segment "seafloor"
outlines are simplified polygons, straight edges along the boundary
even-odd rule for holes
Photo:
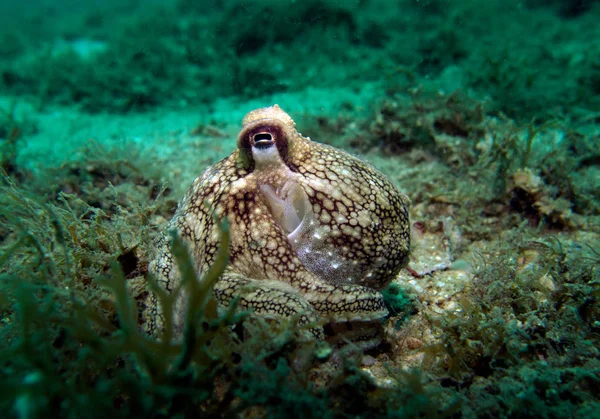
[[[374,417],[533,418],[600,417],[600,2],[589,0],[472,0],[232,1],[228,0],[128,1],[29,1],[21,3],[0,2],[0,407],[1,417]],[[182,344],[157,343],[139,331],[151,287],[145,280],[154,238],[174,213],[176,204],[192,181],[210,164],[232,153],[244,113],[276,103],[292,116],[304,136],[348,150],[381,170],[411,199],[412,247],[410,263],[385,293],[392,315],[386,320],[383,344],[364,353],[349,344],[335,350],[296,335],[289,323],[269,324],[259,318],[217,311],[212,293],[199,290],[195,317]]]

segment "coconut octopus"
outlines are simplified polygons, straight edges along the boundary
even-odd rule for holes
[[[268,317],[284,317],[298,316],[300,325],[309,325],[310,332],[321,340],[324,336],[323,325],[349,322],[370,323],[388,315],[380,290],[388,284],[407,263],[410,245],[408,208],[411,202],[385,176],[370,165],[336,148],[315,142],[296,131],[294,120],[277,105],[252,111],[244,117],[236,148],[230,156],[211,166],[196,179],[180,203],[172,220],[157,241],[155,258],[148,267],[168,292],[177,288],[179,274],[170,250],[170,231],[175,230],[187,245],[200,276],[215,262],[220,240],[219,219],[227,218],[230,235],[230,263],[213,288],[221,306],[227,306],[237,297],[240,307]],[[174,314],[176,333],[182,333],[184,303],[176,305]],[[151,331],[161,327],[162,319],[159,308],[154,308],[155,318],[145,327]]]

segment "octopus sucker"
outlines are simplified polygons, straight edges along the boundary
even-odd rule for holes
[[[350,322],[368,324],[388,315],[381,292],[407,263],[410,246],[409,199],[381,173],[367,163],[341,150],[314,141],[298,132],[291,117],[278,105],[252,111],[244,117],[236,148],[229,156],[208,168],[194,182],[180,202],[173,218],[156,241],[154,258],[148,267],[167,291],[176,289],[181,278],[170,252],[169,232],[175,230],[187,245],[200,278],[213,263],[219,243],[218,222],[225,217],[230,225],[230,262],[226,271],[217,281],[214,291],[221,306],[226,307],[237,297],[243,307],[266,317],[300,316],[299,326],[309,325],[311,334],[319,340],[325,336],[320,324]],[[155,334],[162,328],[163,319],[159,307],[150,307],[153,317],[146,320],[146,331]],[[184,303],[176,305],[174,316],[177,330],[182,330]]]

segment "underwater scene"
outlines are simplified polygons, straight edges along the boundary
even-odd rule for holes
[[[0,417],[5,418],[389,418],[600,418],[600,0],[87,0],[0,0]]]

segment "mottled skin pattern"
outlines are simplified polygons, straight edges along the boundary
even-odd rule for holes
[[[410,247],[408,211],[409,201],[386,177],[366,163],[338,149],[311,141],[297,132],[293,121],[278,105],[252,111],[244,118],[237,149],[228,157],[208,168],[193,184],[181,202],[165,233],[158,239],[155,258],[150,267],[166,290],[172,291],[180,279],[169,249],[169,230],[175,229],[189,247],[199,273],[203,273],[214,261],[218,248],[220,232],[215,218],[227,217],[230,228],[230,265],[215,286],[215,294],[222,305],[227,306],[235,297],[239,297],[241,306],[266,316],[283,317],[300,314],[300,324],[375,320],[387,315],[380,290],[392,280],[406,263]],[[159,307],[154,306],[154,318],[145,326],[151,333],[163,325]],[[181,333],[184,300],[175,308],[175,323]],[[323,337],[322,327],[313,325],[311,331],[317,337]]]

